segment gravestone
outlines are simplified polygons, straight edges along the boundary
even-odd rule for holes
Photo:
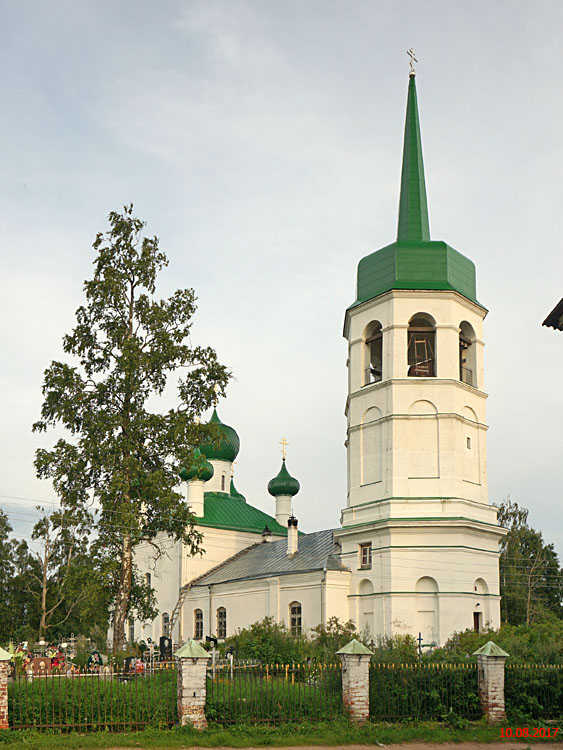
[[[166,636],[161,636],[159,643],[160,656],[161,660],[172,660],[172,642],[170,637]]]

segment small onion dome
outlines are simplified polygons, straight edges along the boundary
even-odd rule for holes
[[[243,502],[246,502],[246,498],[240,493],[239,493],[234,484],[234,480],[235,479],[231,478],[230,489],[230,496],[234,498]]]
[[[208,424],[215,425],[218,429],[220,437],[219,442],[213,441],[200,445],[201,450],[209,460],[222,460],[232,462],[236,459],[240,448],[240,442],[239,437],[235,430],[231,427],[222,423],[218,416],[215,408],[213,414]]]
[[[299,481],[291,476],[287,470],[284,457],[282,461],[282,466],[277,476],[268,482],[268,491],[273,497],[282,496],[294,496],[300,491],[300,485]]]
[[[201,452],[199,448],[195,448],[192,465],[189,469],[183,467],[180,472],[181,480],[188,481],[195,479],[206,482],[210,480],[214,473],[214,469],[211,463],[207,460],[205,455]]]

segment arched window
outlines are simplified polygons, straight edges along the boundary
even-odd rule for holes
[[[290,633],[295,636],[301,635],[302,631],[302,607],[301,603],[295,601],[289,604]]]
[[[418,313],[410,320],[408,330],[408,377],[436,377],[435,354],[435,327],[433,319],[429,315],[422,313]]]
[[[365,385],[376,382],[380,382],[382,379],[383,354],[382,347],[383,340],[382,335],[382,325],[377,321],[372,321],[366,328],[364,332],[365,351],[364,358],[365,367],[364,382]]]
[[[226,475],[223,473],[221,477],[221,491],[223,491],[224,492],[226,488]]]
[[[470,385],[476,386],[476,348],[475,344],[476,336],[473,328],[467,321],[463,321],[460,325],[459,344],[459,357],[460,373],[459,380]]]
[[[200,609],[194,609],[194,640],[203,640],[203,611]]]
[[[162,635],[169,638],[170,636],[170,617],[168,613],[163,613],[162,616]]]
[[[145,572],[145,583],[148,588],[152,587],[151,586],[151,573],[147,572],[146,574]]]
[[[217,638],[222,639],[227,638],[227,615],[226,610],[223,606],[217,609],[216,617],[217,615],[217,629],[216,627],[217,634]]]

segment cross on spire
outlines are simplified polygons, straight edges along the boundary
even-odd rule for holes
[[[279,444],[282,445],[282,456],[285,461],[286,455],[286,447],[290,444],[286,441],[286,437],[282,437],[282,439]]]
[[[410,70],[409,75],[410,77],[414,77],[416,75],[414,65],[415,62],[418,62],[417,57],[416,59],[414,51],[411,47],[408,51],[407,49],[407,54],[410,58]]]

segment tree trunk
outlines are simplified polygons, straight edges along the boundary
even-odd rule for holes
[[[125,643],[125,633],[132,583],[132,550],[131,535],[125,534],[123,541],[121,560],[121,572],[119,589],[117,593],[114,613],[113,618],[113,652],[123,650]]]
[[[39,641],[45,640],[47,628],[47,602],[48,580],[48,568],[50,556],[50,541],[49,528],[46,534],[44,548],[44,555],[41,561],[42,574],[41,605],[41,612],[39,628]]]

